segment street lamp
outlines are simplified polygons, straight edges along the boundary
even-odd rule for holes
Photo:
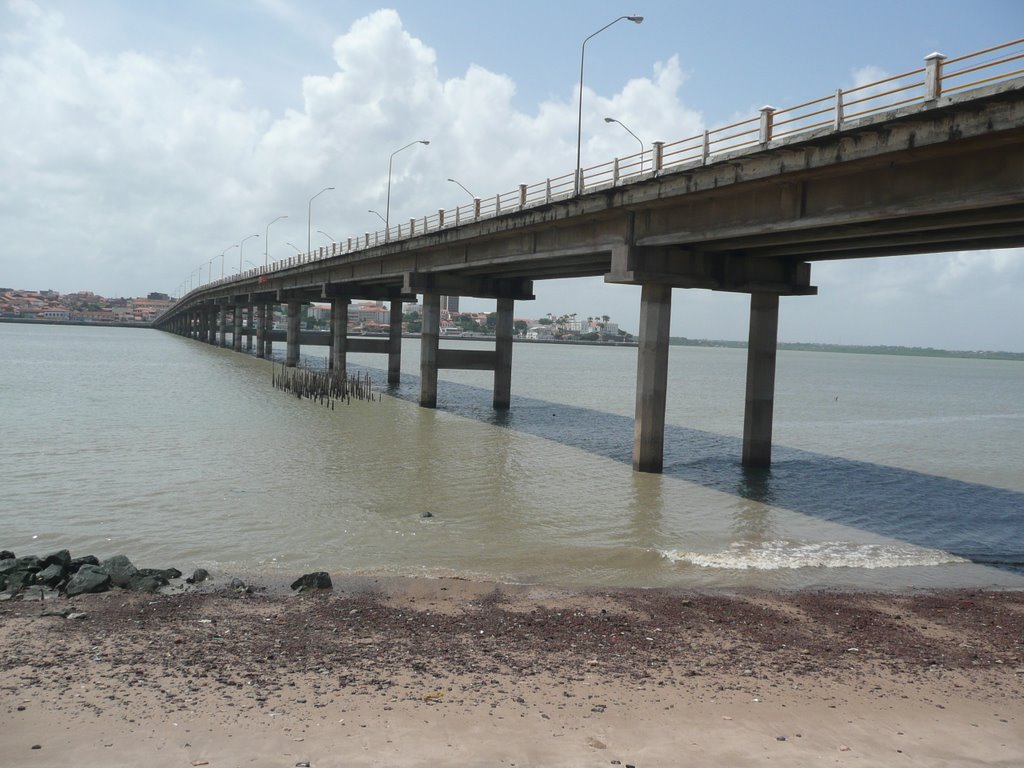
[[[307,232],[307,255],[311,250],[311,207],[314,199],[324,192],[334,190],[334,187],[326,187],[312,197],[309,201],[308,209]]]
[[[233,245],[223,251],[220,255],[222,262],[222,280],[224,277],[224,258],[227,251],[232,249],[235,247],[240,247],[237,245]]]
[[[376,215],[387,227],[387,222],[385,218],[380,213],[375,210],[368,210],[368,212],[373,214]]]
[[[416,140],[392,152],[389,159],[388,182],[387,190],[386,209],[384,218],[385,226],[385,242],[389,241],[389,226],[390,198],[392,171],[392,163],[395,155],[404,150],[417,144],[429,145],[429,140]]]
[[[580,194],[582,185],[581,172],[581,142],[582,120],[582,104],[585,48],[588,41],[609,27],[622,20],[628,20],[637,24],[643,23],[643,16],[620,16],[586,38],[581,47],[579,90],[578,125],[577,142],[577,160],[574,189],[576,196]]]
[[[265,269],[268,265],[269,261],[269,229],[271,225],[284,218],[288,218],[288,215],[281,215],[274,219],[274,220],[267,224],[265,234]]]
[[[469,196],[475,200],[475,195],[471,192],[460,182],[452,178],[448,178],[447,181],[455,184],[462,188]]]
[[[209,267],[208,274],[208,282],[212,282],[212,262],[218,258],[216,255],[210,259],[208,263]]]
[[[259,234],[252,234],[242,239],[239,246],[240,250],[240,255],[239,268],[238,270],[240,276],[242,272],[243,260],[243,246],[245,241],[254,237],[259,237]]]
[[[297,253],[301,254],[302,252],[299,248],[292,243],[291,242],[287,242],[286,244],[296,250]]]
[[[335,238],[334,238],[323,230],[317,230],[318,234],[321,234],[328,238],[332,243],[336,242]]]
[[[640,146],[640,173],[643,174],[644,152],[644,144],[629,127],[617,119],[609,117],[605,117],[604,120],[607,123],[617,123],[627,131],[633,138],[637,140]]]

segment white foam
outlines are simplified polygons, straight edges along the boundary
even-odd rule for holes
[[[816,542],[778,540],[766,542],[736,542],[726,551],[714,553],[688,552],[677,550],[660,551],[662,556],[676,563],[686,563],[706,568],[749,570],[775,570],[805,568],[856,568],[867,569],[942,565],[969,561],[940,550],[922,548],[907,544],[860,544],[838,541]]]

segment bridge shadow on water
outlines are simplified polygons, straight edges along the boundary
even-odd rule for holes
[[[666,425],[664,475],[736,496],[949,553],[1024,574],[1024,493],[892,467],[779,446],[774,447],[772,469],[751,469],[741,466],[741,439],[674,425]],[[438,410],[552,441],[631,466],[634,423],[633,418],[581,407],[513,395],[509,411],[495,411],[491,405],[492,392],[486,389],[441,380],[438,393]],[[419,377],[403,375],[401,383],[387,390],[391,396],[418,403]]]

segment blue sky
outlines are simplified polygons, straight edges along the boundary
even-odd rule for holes
[[[0,0],[0,177],[0,286],[125,295],[174,290],[202,263],[205,275],[220,268],[218,253],[286,213],[271,231],[270,259],[293,253],[287,242],[305,246],[308,197],[326,185],[338,188],[317,200],[317,226],[339,240],[376,227],[367,209],[382,207],[389,152],[413,139],[429,138],[432,145],[401,155],[392,193],[392,213],[404,218],[464,202],[447,177],[456,177],[481,197],[568,171],[574,166],[576,94],[581,40],[621,14],[644,15],[643,25],[617,24],[587,44],[583,164],[635,152],[635,140],[601,117],[616,116],[646,141],[679,138],[754,113],[763,103],[785,106],[917,66],[934,49],[953,56],[1010,40],[1024,31],[1024,3],[998,0],[963,2],[586,2],[313,2],[214,0],[142,3],[107,0]],[[814,266],[820,297],[784,299],[779,334],[785,340],[1023,350],[1024,251],[906,257]],[[517,316],[536,317],[547,313],[610,314],[628,329],[636,329],[639,290],[589,280],[537,284],[538,301],[517,305]],[[746,297],[676,290],[672,329],[677,336],[736,339],[746,334]],[[244,244],[246,261],[263,258],[262,238]]]

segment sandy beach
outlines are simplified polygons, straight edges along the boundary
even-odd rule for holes
[[[245,591],[218,588],[166,596],[117,591],[38,603],[14,601],[0,604],[0,714],[0,763],[13,768],[24,766],[506,766],[1017,766],[1024,765],[1024,592],[920,592],[916,593],[583,591],[479,583],[455,579],[366,578],[335,579],[335,589],[291,596],[280,589]]]

